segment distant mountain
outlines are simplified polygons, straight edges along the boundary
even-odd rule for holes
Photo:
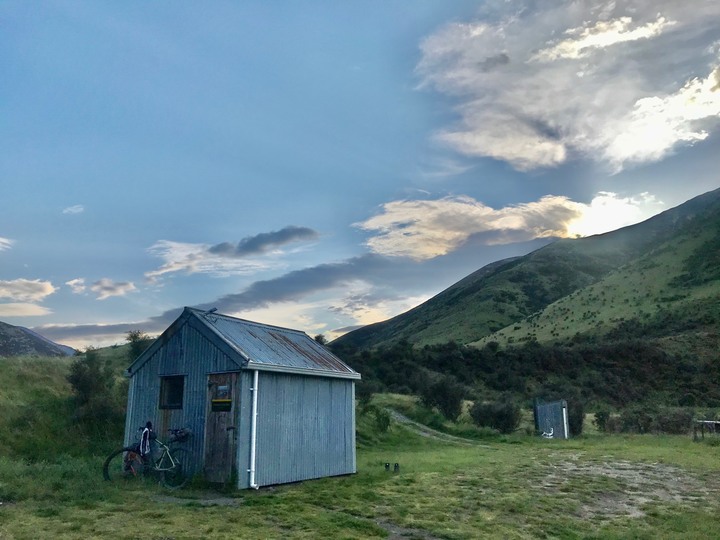
[[[491,341],[506,344],[534,341],[550,343],[621,334],[654,335],[661,338],[705,325],[712,334],[720,325],[720,193],[719,189],[700,196],[638,224],[608,233],[580,239],[563,239],[524,256],[492,263],[468,276],[414,309],[388,320],[355,330],[333,341],[331,346],[337,351],[365,350],[388,347],[405,340],[415,347],[450,342],[481,346]],[[679,343],[696,342],[686,336]],[[717,337],[708,346],[716,346]]]
[[[75,350],[68,346],[57,344],[29,329],[0,322],[0,357],[23,356],[71,356],[75,354]]]

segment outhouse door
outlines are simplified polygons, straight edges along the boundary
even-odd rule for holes
[[[211,482],[225,483],[231,479],[235,462],[236,452],[237,427],[236,423],[238,402],[238,373],[223,373],[221,374],[209,374],[208,379],[208,390],[204,460],[204,470],[206,479]]]

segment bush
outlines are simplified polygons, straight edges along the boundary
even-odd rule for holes
[[[140,330],[133,330],[126,333],[126,341],[131,345],[128,352],[129,360],[132,364],[152,343],[154,339]]]
[[[603,432],[607,432],[607,425],[610,418],[610,413],[607,409],[603,409],[596,412],[594,416],[594,420],[593,422],[599,431]]]
[[[639,433],[648,433],[653,431],[655,411],[641,406],[635,406],[626,409],[620,413],[620,427],[622,432]]]
[[[515,403],[508,399],[502,401],[485,403],[478,400],[470,409],[470,415],[475,423],[481,427],[490,427],[497,430],[502,433],[506,434],[511,433],[517,429],[520,423],[522,415],[521,408]]]
[[[124,405],[119,396],[114,390],[115,376],[109,363],[101,360],[96,350],[89,348],[86,352],[84,357],[80,357],[72,363],[67,380],[71,385],[74,398],[74,411],[73,420],[90,435],[103,437],[114,436],[122,432],[122,425],[124,421]]]
[[[673,409],[668,408],[660,410],[656,418],[656,424],[657,430],[663,433],[674,434],[686,434],[691,430],[693,422],[693,415],[691,410]]]
[[[421,400],[424,405],[428,407],[437,407],[446,418],[454,422],[461,415],[463,400],[466,393],[465,388],[457,382],[454,378],[447,376],[443,376],[436,381],[428,385],[421,389]]]
[[[627,408],[617,417],[609,417],[605,424],[605,431],[609,432],[687,434],[691,429],[694,416],[692,410],[675,408],[658,408],[651,406],[638,406]]]
[[[355,387],[355,396],[358,401],[360,409],[364,411],[368,408],[372,400],[373,395],[381,391],[382,389],[380,384],[372,380],[360,380]]]
[[[568,421],[570,433],[574,436],[578,436],[582,434],[585,414],[583,403],[578,399],[568,399]]]
[[[379,408],[375,408],[374,412],[375,422],[375,427],[379,433],[386,433],[390,427],[391,419],[391,415],[387,410]]]

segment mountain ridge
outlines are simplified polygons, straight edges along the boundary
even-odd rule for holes
[[[523,256],[494,262],[472,273],[420,305],[396,317],[355,330],[333,341],[332,345],[335,350],[364,350],[388,347],[404,340],[417,347],[452,341],[480,346],[490,340],[503,342],[502,331],[520,324],[573,294],[602,282],[614,273],[645,258],[647,264],[658,264],[662,254],[654,252],[665,248],[667,255],[661,264],[672,266],[673,278],[677,283],[666,284],[671,289],[680,287],[682,279],[689,280],[685,287],[697,287],[691,280],[702,279],[714,292],[720,273],[720,233],[720,188],[701,195],[639,223],[606,233],[578,239],[561,239]],[[697,268],[704,268],[704,277],[699,277],[694,269],[688,270],[688,259],[692,257]],[[527,339],[538,339],[526,328],[522,328]],[[556,327],[555,334],[546,341],[560,337]],[[702,255],[703,246],[709,257]]]
[[[0,357],[27,356],[51,356],[62,357],[74,355],[76,351],[72,348],[65,345],[58,344],[31,330],[23,327],[11,325],[0,321]]]

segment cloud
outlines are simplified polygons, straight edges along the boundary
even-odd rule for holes
[[[294,242],[314,239],[319,236],[317,232],[305,227],[288,226],[280,230],[247,237],[236,243],[226,242],[214,245],[185,243],[160,240],[148,249],[151,254],[164,259],[165,263],[159,268],[145,274],[148,279],[153,280],[163,275],[177,272],[210,274],[216,277],[253,273],[271,267],[268,263],[246,258],[267,253],[275,248]]]
[[[9,239],[1,237],[0,238],[0,251],[6,250],[11,248],[13,243],[13,241]]]
[[[98,295],[96,300],[102,300],[116,296],[124,296],[130,292],[137,290],[135,286],[132,282],[115,282],[107,278],[103,278],[90,285],[89,289]]]
[[[613,193],[601,192],[588,204],[575,202],[564,196],[545,196],[537,201],[494,209],[467,196],[447,197],[436,200],[402,200],[383,204],[381,213],[355,226],[376,234],[366,242],[372,252],[384,255],[408,257],[417,260],[429,259],[450,253],[466,242],[471,236],[482,235],[485,244],[499,244],[532,240],[536,238],[563,237],[601,233],[637,222],[654,214],[662,204],[646,193],[637,197],[622,198]]]
[[[565,34],[571,36],[567,39],[562,41],[549,48],[540,51],[530,60],[550,61],[562,58],[576,59],[589,56],[593,49],[600,49],[621,43],[643,39],[647,39],[657,36],[668,26],[674,24],[673,20],[668,22],[664,17],[658,16],[657,20],[631,29],[633,21],[632,17],[626,16],[610,21],[598,21],[592,26],[584,25],[578,28],[566,30]]]
[[[166,261],[160,268],[145,273],[146,277],[152,281],[164,275],[179,272],[184,272],[188,274],[202,273],[217,277],[226,277],[232,275],[253,273],[268,268],[267,264],[256,261],[243,260],[210,253],[208,248],[212,247],[206,244],[198,244],[175,242],[164,240],[160,240],[148,249],[149,253]]]
[[[515,1],[496,3],[501,11],[484,14],[483,19],[446,25],[420,43],[422,57],[416,68],[423,88],[431,88],[455,100],[458,122],[435,133],[435,140],[469,157],[489,157],[507,162],[520,171],[557,166],[573,158],[588,158],[607,164],[615,173],[630,164],[661,160],[680,145],[696,143],[706,137],[708,131],[718,126],[720,92],[714,83],[720,62],[715,44],[720,37],[720,3],[710,0],[697,0],[690,10],[681,3],[665,0],[628,0],[599,4],[586,0],[574,2],[542,1],[518,8]]]
[[[70,287],[73,293],[78,294],[84,293],[86,289],[85,280],[84,278],[77,278],[64,283]]]
[[[0,317],[19,317],[42,316],[47,315],[52,313],[52,311],[45,307],[30,303],[0,303]]]
[[[389,293],[385,291],[380,292],[372,284],[361,282],[350,284],[348,294],[334,302],[330,309],[334,312],[351,318],[361,325],[365,325],[388,319],[399,313],[404,312],[426,301],[431,295],[409,296]],[[335,338],[343,332],[337,329],[331,333]]]
[[[396,293],[398,283],[412,283],[415,279],[404,260],[394,260],[373,254],[365,255],[333,263],[328,263],[293,271],[273,279],[254,282],[240,293],[227,295],[194,307],[201,309],[217,308],[220,312],[248,318],[257,315],[260,321],[271,317],[275,324],[284,324],[295,327],[300,326],[318,331],[322,327],[298,310],[287,306],[294,306],[303,298],[306,306],[313,306],[315,310],[327,310],[327,300],[312,302],[306,300],[311,296],[342,287],[351,298],[357,289],[367,290],[372,286],[389,289],[392,293],[384,295],[386,307],[393,302],[400,305],[402,299]],[[138,329],[153,334],[162,333],[180,314],[183,308],[175,308],[143,321],[126,323],[72,325],[45,325],[33,328],[50,339],[79,347],[86,346],[90,340],[95,343],[102,341],[109,344],[118,342],[126,332]],[[358,314],[363,309],[357,300],[351,308],[335,308],[337,312]],[[382,302],[383,295],[374,292],[376,300],[371,302],[378,307]],[[382,312],[385,317],[392,315],[387,310]],[[370,304],[370,296],[367,292],[366,302]],[[288,311],[284,315],[278,316],[279,311]]]
[[[85,209],[83,205],[75,205],[66,208],[62,210],[63,215],[64,214],[76,214],[83,213]]]
[[[245,237],[236,244],[226,243],[217,244],[207,249],[209,253],[225,256],[234,257],[242,257],[264,253],[275,247],[302,240],[313,240],[319,237],[317,232],[309,228],[303,227],[289,226],[280,230],[267,233],[263,233],[253,236]]]
[[[153,335],[162,332],[173,321],[168,321],[167,324],[159,324],[151,320],[138,322],[107,324],[61,325],[41,325],[31,328],[41,335],[56,342],[82,349],[92,343],[93,346],[105,346],[125,341],[126,332],[140,329]]]
[[[253,312],[264,316],[270,313],[277,313],[277,309],[267,310],[268,306],[293,302],[317,293],[364,280],[371,280],[380,275],[384,275],[393,264],[389,259],[371,254],[334,263],[329,263],[294,271],[273,279],[255,282],[240,293],[223,296],[213,301],[193,307],[204,309],[215,307],[222,313],[244,316]],[[50,339],[76,346],[85,346],[90,339],[95,342],[99,340],[109,343],[118,342],[127,331],[139,329],[152,334],[160,333],[180,315],[182,308],[175,308],[144,321],[128,323],[69,325],[43,325],[33,329]],[[314,323],[306,321],[304,326],[318,328]],[[298,321],[301,314],[295,313],[293,320]],[[272,319],[286,321],[286,317],[282,319]]]
[[[22,302],[37,302],[54,293],[57,289],[48,281],[20,279],[9,281],[0,280],[0,298],[5,298]]]
[[[695,78],[688,82],[678,91],[664,97],[648,97],[637,101],[631,113],[626,117],[618,134],[614,133],[606,134],[605,154],[609,160],[619,168],[625,161],[653,161],[661,159],[679,141],[690,143],[703,140],[708,137],[708,132],[695,126],[698,122],[704,119],[720,117],[720,67],[716,67],[705,79]]]
[[[257,281],[252,284],[241,293],[226,295],[211,303],[205,304],[199,308],[217,307],[221,312],[234,312],[266,306],[272,303],[282,302],[295,300],[316,292],[328,290],[356,280],[361,280],[368,275],[388,266],[388,259],[375,255],[369,254],[334,263],[327,263],[290,272],[274,279]]]

